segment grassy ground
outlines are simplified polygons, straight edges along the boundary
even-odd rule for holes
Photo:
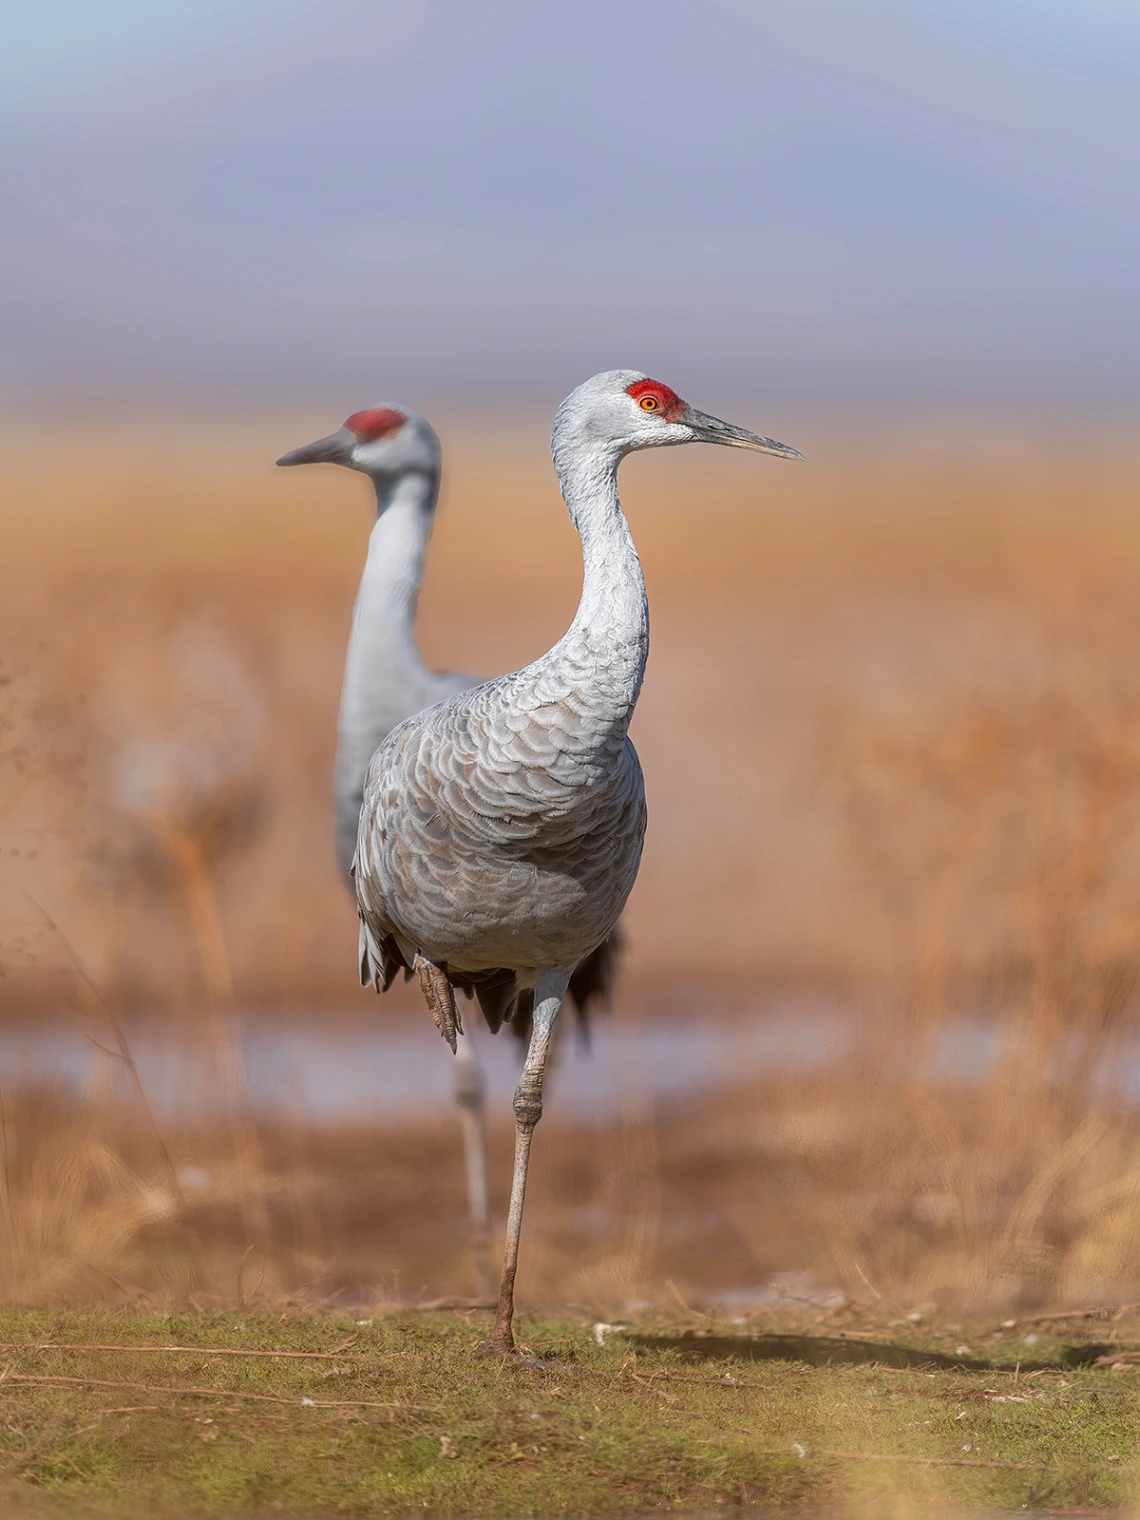
[[[1066,1329],[1065,1341],[1024,1327],[994,1335],[989,1326],[850,1323],[850,1328],[784,1322],[650,1323],[598,1339],[589,1323],[524,1319],[522,1340],[547,1367],[481,1361],[474,1356],[486,1328],[480,1315],[144,1314],[13,1309],[0,1316],[0,1500],[5,1513],[215,1516],[439,1513],[444,1515],[611,1514],[646,1508],[707,1511],[721,1506],[825,1503],[880,1513],[924,1506],[1128,1511],[1140,1485],[1140,1369],[1092,1365],[1097,1356],[1127,1357],[1128,1334],[1101,1324]]]

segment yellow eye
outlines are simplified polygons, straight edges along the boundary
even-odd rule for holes
[[[648,412],[659,410],[659,401],[654,395],[646,395],[640,399],[640,405],[642,409]]]

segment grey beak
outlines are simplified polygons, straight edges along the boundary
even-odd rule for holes
[[[699,441],[754,450],[785,458],[801,460],[805,457],[793,448],[770,438],[760,436],[687,406],[680,420],[693,429]]]
[[[314,442],[286,453],[277,460],[276,464],[283,467],[324,462],[346,463],[357,441],[356,436],[350,429],[343,428],[338,431]]]

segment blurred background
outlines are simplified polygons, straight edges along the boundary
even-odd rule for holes
[[[1140,395],[1140,16],[1122,0],[726,0],[550,6],[344,0],[66,0],[6,9],[0,71],[7,277],[0,292],[0,1290],[11,1299],[405,1301],[473,1291],[450,1058],[412,988],[378,999],[356,986],[356,918],[333,861],[330,777],[344,645],[373,511],[366,482],[342,470],[275,472],[272,460],[380,399],[409,403],[434,421],[446,449],[444,492],[420,612],[428,662],[493,676],[543,652],[573,616],[581,561],[547,458],[552,409],[582,377],[611,366],[644,368],[704,409],[796,445],[806,466],[698,449],[630,460],[622,492],[649,581],[655,641],[635,729],[652,817],[619,994],[587,1051],[564,1039],[533,1164],[521,1296],[605,1310],[651,1302],[1031,1305],[1140,1294],[1140,535],[1135,411]],[[493,1202],[506,1208],[514,1051],[476,1031],[489,1074]]]

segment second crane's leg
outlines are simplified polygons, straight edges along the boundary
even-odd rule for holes
[[[505,1356],[514,1353],[514,1342],[512,1328],[514,1287],[531,1140],[542,1111],[543,1080],[553,1026],[563,1002],[570,976],[570,970],[543,970],[538,976],[535,990],[532,1032],[527,1057],[514,1100],[516,1120],[516,1147],[513,1179],[507,1226],[504,1262],[495,1323],[488,1349],[489,1353]]]
[[[456,1052],[455,1097],[460,1112],[465,1160],[471,1246],[474,1259],[477,1297],[487,1299],[493,1292],[493,1272],[490,1253],[490,1223],[487,1178],[484,1111],[485,1081],[471,1036],[468,1032],[459,1038]]]

